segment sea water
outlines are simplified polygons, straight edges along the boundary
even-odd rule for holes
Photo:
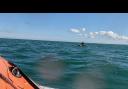
[[[26,75],[37,83],[45,86],[52,87],[60,89],[128,89],[128,45],[123,45],[105,44],[101,44],[87,43],[86,46],[82,47],[79,46],[79,43],[71,42],[65,42],[49,41],[29,40],[7,39],[2,39],[1,37],[0,42],[0,54],[1,56],[17,65]]]

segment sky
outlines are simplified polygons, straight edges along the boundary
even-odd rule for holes
[[[8,38],[25,39],[44,40],[59,41],[78,42],[84,41],[88,43],[111,43],[128,44],[127,35],[128,37],[128,13],[0,13],[0,38]],[[98,32],[103,31],[107,32],[110,31],[121,36],[126,36],[123,38],[127,38],[124,40],[116,40],[111,38],[111,34],[109,37],[108,35],[104,36],[102,34],[98,34],[95,38],[87,37],[82,37],[80,36],[76,33],[70,30],[72,29],[76,29],[80,30],[84,28],[86,29],[85,33],[89,34],[92,32]]]

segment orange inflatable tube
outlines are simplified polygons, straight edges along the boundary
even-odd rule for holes
[[[0,57],[0,89],[39,89],[37,85],[30,80],[18,67],[12,63],[6,60],[2,57]]]

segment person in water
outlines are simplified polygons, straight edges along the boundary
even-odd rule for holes
[[[82,42],[81,41],[80,46],[85,46],[85,44],[86,43]]]

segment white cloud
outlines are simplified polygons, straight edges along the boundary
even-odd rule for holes
[[[76,29],[71,29],[70,31],[74,32],[75,33],[80,33],[80,30]]]
[[[85,27],[84,29],[83,27],[82,31],[86,31]]]
[[[90,38],[96,38],[96,36],[105,36],[111,38],[115,40],[123,40],[128,41],[128,36],[118,35],[120,34],[115,33],[112,31],[101,31],[97,32],[90,32],[89,35]]]
[[[71,32],[78,34],[76,35],[81,37],[81,39],[86,38],[84,39],[89,38],[93,38],[93,39],[97,37],[98,36],[104,37],[102,36],[109,38],[110,39],[117,40],[124,41],[128,42],[128,36],[121,35],[116,33],[112,31],[103,31],[91,32],[87,32],[85,28],[81,28],[83,29],[72,29],[69,31],[73,31]]]

